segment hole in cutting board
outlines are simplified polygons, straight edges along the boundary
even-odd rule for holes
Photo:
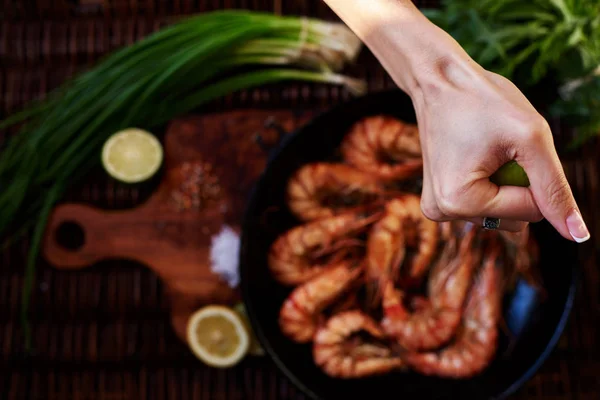
[[[59,225],[56,231],[55,236],[57,243],[61,246],[69,250],[75,251],[79,249],[84,245],[85,241],[85,233],[83,229],[80,225],[75,222],[69,221],[65,221]]]

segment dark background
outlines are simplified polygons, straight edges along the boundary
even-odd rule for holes
[[[28,244],[25,239],[0,254],[0,399],[298,399],[303,398],[267,358],[248,358],[236,368],[225,371],[204,367],[173,334],[168,319],[168,306],[159,279],[140,265],[123,261],[106,262],[80,272],[57,272],[40,259],[31,308],[35,353],[29,358],[23,356],[19,311],[24,266]],[[0,0],[0,119],[18,110],[29,101],[42,95],[111,50],[131,43],[158,28],[173,16],[224,8],[244,8],[337,19],[321,0],[54,0]],[[563,157],[565,170],[592,234],[592,239],[580,248],[580,260],[585,271],[567,329],[553,354],[536,375],[515,397],[526,399],[600,399],[600,356],[597,324],[600,308],[599,279],[596,256],[600,243],[598,204],[598,146],[595,140],[576,153]],[[279,107],[324,108],[345,100],[349,94],[338,88],[314,84],[284,84],[238,93],[213,103],[202,111],[225,110],[253,107],[268,108]],[[107,209],[128,208],[140,203],[150,194],[154,186],[132,189],[109,180],[101,173],[94,173],[66,196],[68,200],[88,202]],[[366,79],[372,92],[393,87],[393,83],[369,52],[364,49],[358,64],[345,72]],[[556,121],[551,121],[560,148],[568,132]],[[418,6],[435,6],[437,1],[417,1]]]

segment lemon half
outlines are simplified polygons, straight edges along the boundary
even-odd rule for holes
[[[242,318],[233,310],[225,306],[211,305],[197,311],[189,318],[187,326],[187,339],[192,352],[202,361],[211,367],[226,368],[230,367],[241,361],[248,352],[250,344],[250,337]]]
[[[102,163],[104,168],[110,176],[120,181],[127,183],[135,183],[144,181],[150,178],[157,172],[161,165],[163,160],[163,150],[162,146],[156,137],[147,131],[135,128],[129,128],[111,135],[104,144],[102,152]]]

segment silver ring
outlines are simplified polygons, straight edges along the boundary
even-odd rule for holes
[[[500,224],[500,220],[501,219],[497,218],[484,217],[483,220],[483,228],[487,230],[495,230],[499,228]]]

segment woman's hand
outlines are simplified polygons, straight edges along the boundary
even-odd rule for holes
[[[325,0],[370,48],[399,86],[412,97],[420,131],[424,162],[424,185],[421,203],[423,213],[429,218],[436,221],[459,219],[481,224],[484,217],[501,218],[500,229],[520,231],[530,222],[535,222],[545,218],[566,238],[581,242],[590,237],[574,199],[554,147],[551,131],[546,121],[512,83],[503,77],[485,70],[473,61],[451,37],[430,22],[407,0]],[[489,177],[504,164],[515,159],[525,170],[532,185],[528,188],[507,186],[499,187],[490,182]]]
[[[501,218],[500,228],[512,231],[520,231],[530,222],[537,222],[545,217],[551,223],[567,238],[583,240],[589,236],[581,218],[553,144],[551,131],[546,121],[512,83],[499,75],[486,71],[473,63],[464,64],[449,62],[441,64],[436,77],[430,76],[413,99],[420,128],[424,159],[424,186],[421,203],[423,212],[428,218],[438,221],[454,219],[466,219],[481,225],[484,217]],[[509,160],[515,160],[524,168],[530,179],[530,188],[507,186],[499,187],[490,182],[489,177]]]

